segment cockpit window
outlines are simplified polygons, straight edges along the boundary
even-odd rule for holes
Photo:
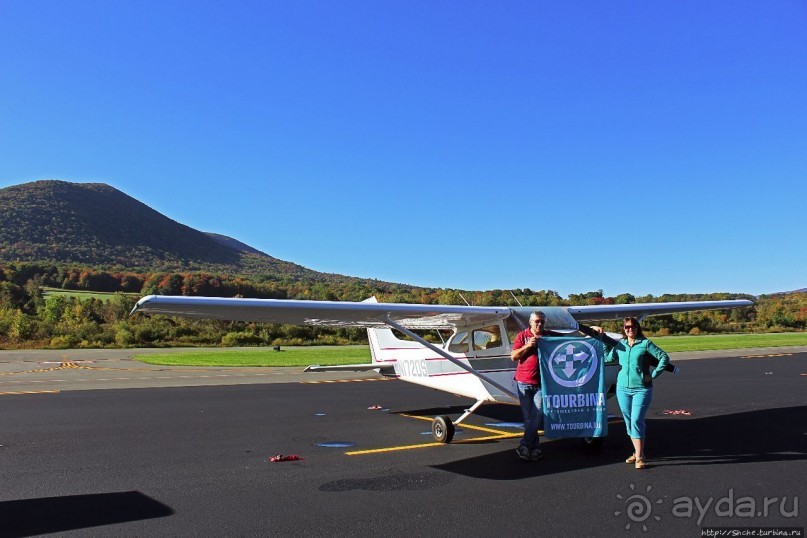
[[[454,336],[450,341],[448,348],[449,352],[462,353],[467,353],[469,350],[469,335],[467,331],[460,331],[454,335]]]
[[[503,343],[500,326],[498,325],[493,325],[478,329],[473,331],[473,342],[474,350],[484,350],[498,348],[503,346]]]
[[[525,329],[529,327],[529,325],[521,326],[515,318],[516,317],[512,315],[506,319],[506,328],[508,335],[509,341],[512,342],[514,341],[516,336],[520,331]]]

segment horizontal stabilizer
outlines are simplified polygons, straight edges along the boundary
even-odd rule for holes
[[[305,368],[304,372],[315,372],[338,371],[352,371],[356,372],[363,371],[380,370],[384,367],[378,364],[354,364],[350,365],[335,365],[329,366],[311,365]]]

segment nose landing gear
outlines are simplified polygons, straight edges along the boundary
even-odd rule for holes
[[[455,433],[455,427],[450,418],[444,415],[435,417],[432,423],[432,434],[435,440],[436,441],[442,443],[450,443]]]

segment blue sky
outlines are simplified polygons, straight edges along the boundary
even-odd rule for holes
[[[606,295],[729,291],[759,294],[805,287],[807,260],[807,2],[718,0],[549,2],[253,1],[80,1],[2,0],[0,10],[0,187],[42,179],[108,183],[176,220],[200,230],[226,234],[272,255],[316,270],[425,286],[470,289],[554,289],[564,295],[602,289]]]

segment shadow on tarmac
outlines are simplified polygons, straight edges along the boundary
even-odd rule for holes
[[[171,508],[137,491],[29,499],[0,502],[0,536],[13,538],[37,535],[168,516],[174,513]]]
[[[750,463],[801,460],[807,459],[807,406],[768,409],[700,419],[669,419],[648,421],[648,428],[653,428],[654,435],[664,436],[657,446],[654,441],[654,462],[658,465],[706,465]]]
[[[760,410],[727,415],[701,418],[681,417],[648,420],[648,468],[672,465],[714,465],[803,460],[807,459],[807,406]],[[609,425],[609,438],[598,452],[585,446],[580,439],[565,439],[542,443],[545,457],[541,462],[526,464],[518,460],[513,452],[514,444],[502,451],[433,466],[437,469],[475,478],[495,480],[519,480],[614,464],[623,462],[630,448],[623,423]]]

